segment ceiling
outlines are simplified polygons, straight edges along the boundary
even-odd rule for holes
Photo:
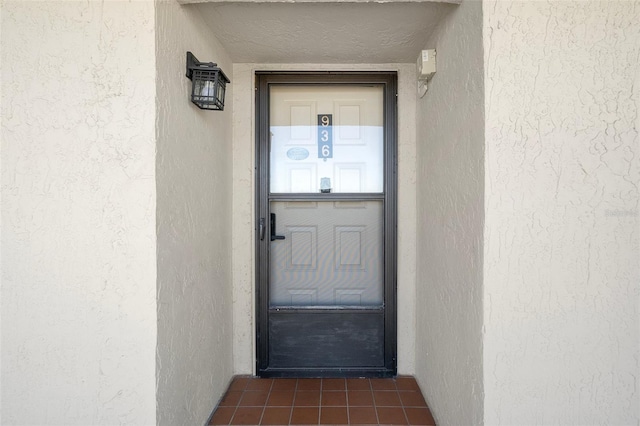
[[[429,37],[445,14],[454,9],[456,5],[440,2],[399,2],[385,3],[363,2],[224,2],[198,3],[184,6],[197,8],[216,36],[236,63],[412,63],[418,57],[420,50],[431,46],[426,46]]]

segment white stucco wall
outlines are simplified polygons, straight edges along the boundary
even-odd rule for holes
[[[437,48],[437,72],[429,84],[426,96],[418,100],[417,115],[418,141],[417,162],[417,229],[418,241],[416,367],[416,377],[438,424],[470,425],[481,424],[483,407],[482,380],[482,289],[483,195],[484,178],[483,159],[484,118],[483,111],[482,4],[475,1],[465,1],[446,16],[425,48]]]
[[[229,57],[194,8],[181,6],[173,0],[156,3],[157,35],[157,164],[158,307],[157,386],[157,421],[159,425],[203,425],[228,385],[233,373],[231,235],[232,211],[232,131],[233,92],[236,85]],[[189,101],[191,82],[185,75],[186,51],[191,51],[201,61],[216,62],[230,78],[224,111],[203,111]]]
[[[486,98],[486,212],[484,302],[486,333],[484,347],[485,423],[493,425],[532,424],[639,424],[639,347],[639,182],[640,30],[640,3],[622,1],[586,2],[534,2],[488,1],[484,3],[484,31]]]
[[[155,240],[155,136],[154,15],[152,2],[60,2],[4,1],[0,3],[2,27],[0,52],[2,61],[1,137],[2,319],[1,407],[3,424],[128,424],[155,425],[156,259]]]
[[[416,266],[415,247],[416,243],[415,226],[415,80],[415,64],[340,65],[332,64],[234,64],[234,84],[233,191],[233,280],[234,370],[236,374],[255,374],[255,272],[255,239],[254,235],[255,217],[254,173],[255,161],[255,109],[254,74],[256,70],[297,70],[304,71],[333,70],[337,71],[374,70],[398,72],[398,200],[401,207],[398,213],[398,374],[413,374],[415,357],[415,282]]]

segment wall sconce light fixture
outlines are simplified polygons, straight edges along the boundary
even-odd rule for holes
[[[220,68],[218,68],[216,63],[208,62],[199,62],[191,52],[187,52],[186,67],[186,75],[192,82],[191,101],[201,109],[212,110],[223,110],[226,86],[230,81]]]

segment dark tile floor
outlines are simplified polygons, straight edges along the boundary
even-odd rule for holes
[[[374,425],[436,425],[414,377],[405,377],[387,379],[263,379],[245,376],[239,376],[234,379],[211,419],[210,425]]]

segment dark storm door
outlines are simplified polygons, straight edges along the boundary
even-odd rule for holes
[[[257,371],[260,376],[389,376],[396,373],[396,172],[396,73],[257,73],[257,224]]]

